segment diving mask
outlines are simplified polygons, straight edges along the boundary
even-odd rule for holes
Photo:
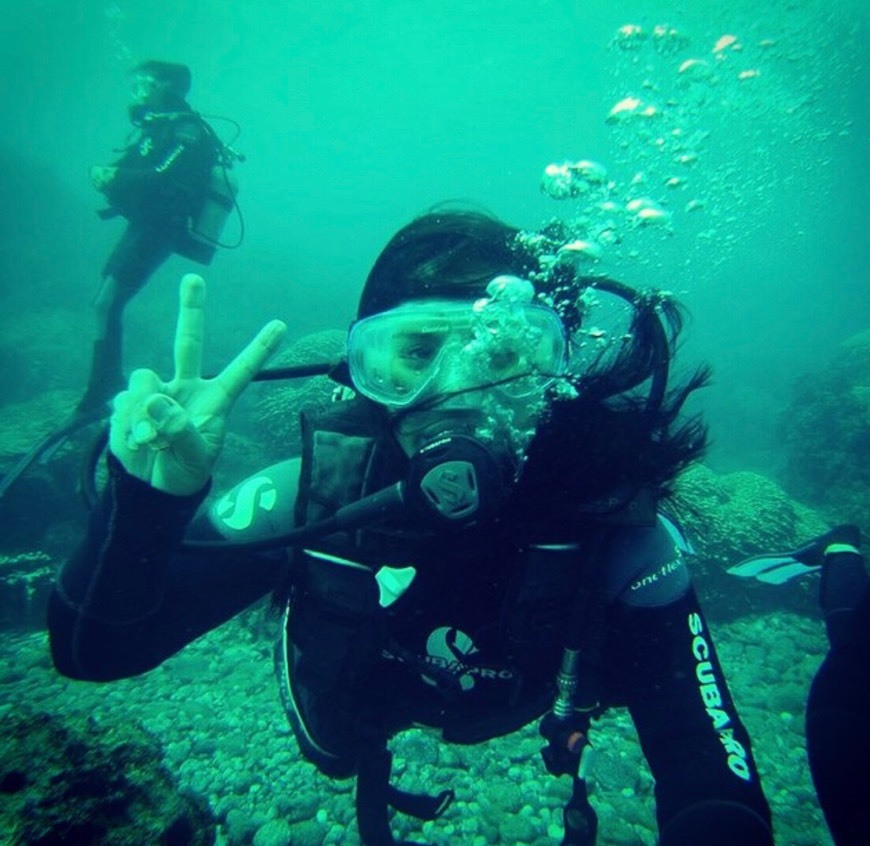
[[[566,364],[566,336],[560,317],[551,308],[519,298],[503,295],[504,285],[492,287],[500,280],[525,281],[507,277],[498,277],[486,290],[492,295],[474,302],[445,300],[412,301],[386,312],[363,319],[352,326],[348,340],[348,366],[355,387],[368,398],[392,408],[404,408],[437,395],[456,393],[495,386],[511,397],[536,396],[564,372]]]
[[[131,103],[141,105],[147,104],[151,102],[161,87],[157,79],[151,74],[141,74],[137,73],[133,78],[130,91],[130,99]]]

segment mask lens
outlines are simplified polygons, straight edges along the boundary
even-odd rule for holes
[[[157,81],[153,76],[147,75],[135,75],[131,88],[131,99],[137,103],[144,103],[154,94],[157,89]]]
[[[564,370],[566,345],[564,330],[559,316],[549,308],[534,304],[480,301],[475,308],[475,339],[467,350],[469,356],[465,364],[469,380],[477,379],[479,383],[497,385],[510,396],[524,396],[540,393]]]
[[[425,391],[439,369],[446,347],[462,343],[462,322],[469,324],[467,316],[464,321],[457,323],[457,314],[430,304],[423,306],[410,304],[366,319],[352,326],[348,342],[348,363],[354,383],[362,393],[378,402],[401,407],[411,403]]]
[[[435,394],[458,392],[496,384],[514,397],[540,392],[565,369],[565,335],[560,319],[551,309],[535,304],[481,300],[476,303],[445,301],[411,303],[361,321],[352,327],[348,342],[348,363],[354,384],[360,392],[379,403],[400,408]]]

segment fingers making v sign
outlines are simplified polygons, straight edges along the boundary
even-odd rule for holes
[[[189,273],[181,281],[179,312],[174,347],[175,374],[169,382],[163,382],[153,370],[137,370],[132,373],[127,390],[116,396],[110,431],[110,449],[128,472],[160,490],[177,495],[190,495],[201,490],[209,478],[224,440],[227,416],[238,398],[279,345],[287,329],[281,320],[270,321],[237,356],[215,377],[206,379],[201,376],[205,320],[205,283],[201,277]]]

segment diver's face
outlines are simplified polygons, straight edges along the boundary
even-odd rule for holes
[[[545,409],[545,386],[537,379],[536,389],[529,389],[529,365],[515,343],[494,343],[491,336],[480,342],[479,333],[470,325],[460,326],[433,319],[410,322],[391,336],[386,367],[386,381],[394,397],[417,397],[414,401],[402,407],[385,403],[394,421],[393,431],[404,452],[409,456],[443,435],[464,435],[510,452],[515,464],[519,463]],[[512,392],[522,382],[526,390]]]
[[[462,435],[473,438],[505,453],[518,470],[527,448],[549,404],[543,395],[536,396],[510,397],[495,388],[477,388],[456,393],[438,395],[426,401],[402,410],[389,409],[393,420],[393,433],[404,453],[410,457],[425,446],[445,436]]]
[[[151,74],[136,74],[133,78],[130,93],[129,108],[134,109],[140,109],[150,107],[158,107],[164,102],[168,88],[167,84],[159,80]]]
[[[434,398],[483,388],[496,384],[506,384],[516,377],[522,375],[520,357],[516,349],[504,348],[477,349],[473,333],[422,323],[418,328],[412,327],[391,337],[387,368],[387,378],[394,396],[399,398],[416,397],[416,404]]]
[[[558,316],[552,309],[530,302],[531,284],[519,282],[528,297],[500,297],[487,289],[491,296],[472,301],[413,301],[357,322],[348,336],[348,362],[354,386],[366,396],[387,408],[394,421],[394,431],[405,452],[412,454],[441,435],[466,435],[491,444],[508,445],[520,457],[545,409],[548,386],[563,372],[566,346],[564,329]]]
[[[459,330],[422,322],[418,328],[411,326],[391,338],[391,351],[389,357],[389,379],[397,396],[420,396],[453,393],[471,387],[484,387],[488,385],[504,385],[510,394],[509,384],[515,379],[521,378],[529,370],[517,344],[479,343],[470,326]]]

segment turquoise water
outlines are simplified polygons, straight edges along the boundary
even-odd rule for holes
[[[717,440],[727,455],[758,439],[758,462],[768,461],[772,428],[763,424],[782,403],[791,377],[824,361],[842,340],[867,326],[866,168],[862,165],[868,133],[866,70],[859,50],[866,39],[867,12],[861,2],[691,3],[451,2],[380,2],[6,3],[0,57],[8,122],[0,146],[10,158],[12,198],[24,193],[33,218],[4,232],[12,242],[44,253],[38,275],[13,265],[5,296],[59,301],[84,322],[103,260],[121,224],[98,225],[86,171],[125,136],[126,70],[134,60],[154,56],[185,60],[193,69],[192,105],[204,113],[237,119],[244,130],[236,145],[248,158],[238,171],[247,232],[243,249],[223,254],[208,270],[216,357],[277,313],[297,332],[347,325],[370,262],[393,231],[413,216],[444,199],[467,199],[524,228],[583,212],[582,203],[557,203],[538,191],[547,164],[588,159],[601,162],[616,183],[617,202],[637,193],[630,182],[642,173],[643,193],[673,210],[674,235],[626,230],[621,255],[607,255],[599,269],[633,283],[658,285],[681,293],[696,316],[687,350],[714,361],[719,383],[705,398],[721,422]],[[172,304],[184,262],[175,259],[164,266],[128,314],[131,365],[155,356],[151,339]],[[612,41],[624,24],[672,27],[687,38],[673,54],[653,49],[651,37],[636,51],[621,51]],[[612,106],[630,94],[658,107],[658,119],[606,123]],[[694,58],[710,62],[715,82],[684,87],[680,64]],[[31,167],[54,187],[53,201],[35,200],[18,180]],[[697,140],[695,164],[674,164],[671,148],[675,129]],[[58,384],[83,379],[84,351],[61,363]],[[729,33],[738,41],[714,56],[716,41]],[[676,190],[664,185],[674,175],[684,181]],[[692,199],[701,203],[698,212],[683,212]],[[231,126],[215,121],[217,130],[231,136]]]
[[[687,363],[709,359],[717,380],[695,403],[710,420],[714,445],[708,465],[718,472],[750,470],[780,481],[787,457],[780,427],[796,379],[827,366],[843,342],[870,326],[867,239],[867,13],[864,2],[572,2],[565,0],[364,0],[360,2],[43,2],[3,3],[0,54],[4,121],[0,157],[6,187],[0,241],[4,269],[0,282],[0,458],[4,469],[72,405],[86,378],[91,329],[89,303],[121,222],[100,222],[86,173],[125,140],[126,69],[146,57],[184,61],[194,70],[190,101],[227,138],[234,134],[226,116],[241,124],[239,179],[246,238],[238,250],[221,252],[209,269],[209,363],[216,368],[272,316],[287,320],[293,340],[313,331],[346,328],[368,267],[390,235],[413,216],[448,198],[476,203],[530,231],[558,216],[599,246],[589,267],[635,285],[665,287],[685,301],[693,315],[681,357]],[[167,760],[192,785],[237,813],[223,831],[228,843],[246,843],[275,808],[291,813],[277,797],[316,777],[296,762],[291,740],[278,732],[277,705],[261,667],[243,681],[264,698],[262,717],[290,751],[269,745],[268,783],[208,772],[208,759],[229,731],[251,731],[231,683],[223,692],[213,663],[226,645],[219,633],[173,669],[127,691],[156,732],[170,729],[162,695],[190,677],[197,686],[191,713],[230,708],[229,725],[204,722],[201,734],[171,737]],[[822,649],[821,633],[801,616],[772,617],[802,648],[764,644],[757,620],[724,623],[737,668],[730,684],[742,693],[785,845],[826,843],[800,756],[800,694]],[[163,266],[127,311],[127,367],[168,367],[178,277],[192,268],[177,256]],[[35,632],[4,655],[0,713],[9,713],[22,693],[43,696],[53,714],[79,715],[94,707],[94,689],[57,681],[39,661],[45,647]],[[3,513],[3,556],[47,547],[49,560],[68,546],[83,518],[65,511],[44,537],[46,505],[73,494],[75,473],[40,471],[53,496],[28,506],[36,538]],[[614,775],[600,790],[614,824],[602,829],[602,844],[652,843],[648,777],[624,784]],[[559,200],[540,189],[547,166],[594,161],[606,176],[575,197]],[[305,832],[311,843],[356,842],[343,829],[348,798],[322,782],[325,800]],[[798,666],[783,696],[748,682],[742,655],[758,642],[778,654],[781,671]],[[461,829],[468,843],[508,843],[516,836],[489,824]],[[484,760],[451,758],[426,749],[446,766],[495,777]],[[259,759],[234,740],[225,767],[256,770]],[[257,465],[255,448],[245,444],[231,460],[230,478]],[[509,796],[504,807],[514,813],[541,797]],[[456,821],[497,816],[473,806]],[[870,517],[866,499],[853,507],[852,520]],[[646,809],[636,821],[621,816],[638,804]],[[26,656],[27,678],[15,669],[16,655]],[[519,766],[500,746],[497,761]],[[535,813],[544,832],[554,819]],[[629,731],[617,721],[609,729],[619,735]],[[769,698],[783,700],[766,715]]]

